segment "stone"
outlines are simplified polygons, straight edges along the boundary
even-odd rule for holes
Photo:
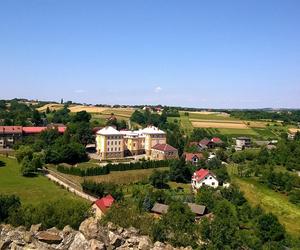
[[[12,242],[10,239],[2,240],[0,238],[0,250],[4,250],[8,249],[9,246]]]
[[[102,234],[103,234],[97,219],[91,217],[82,222],[79,228],[79,231],[83,233],[84,236],[89,240],[95,238],[93,239],[98,239],[98,237]]]
[[[62,232],[67,233],[73,232],[74,231],[72,227],[68,225],[64,227],[62,231]]]
[[[33,233],[31,231],[28,231],[24,232],[23,238],[26,243],[31,243],[33,238]]]
[[[76,232],[74,231],[75,232],[67,233],[60,233],[60,237],[61,235],[63,239],[62,242],[58,245],[57,245],[56,249],[69,249],[74,239]]]
[[[93,250],[105,250],[105,244],[95,239],[93,239],[89,241],[90,249]]]
[[[42,231],[37,234],[37,239],[42,242],[49,244],[57,244],[61,243],[62,239],[63,240],[59,235],[59,234],[49,231]]]
[[[73,241],[71,245],[70,246],[69,250],[89,250],[90,248],[89,242],[87,240],[81,232],[78,232],[75,236]]]
[[[121,246],[124,240],[120,237],[121,236],[111,231],[110,230],[108,234],[109,240],[109,244],[115,247],[117,247]]]
[[[143,250],[149,250],[151,248],[152,244],[152,243],[149,237],[147,236],[140,236],[138,242],[139,242],[138,247],[138,249]]]
[[[36,233],[41,230],[42,224],[41,223],[39,224],[31,225],[30,230],[30,232]]]

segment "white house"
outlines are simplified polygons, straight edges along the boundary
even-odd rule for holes
[[[219,187],[219,183],[216,177],[213,173],[206,169],[200,169],[193,174],[192,179],[192,187],[195,191],[203,186],[209,186],[215,188]]]

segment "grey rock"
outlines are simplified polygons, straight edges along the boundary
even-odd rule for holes
[[[122,237],[119,235],[111,231],[110,230],[108,234],[110,246],[111,245],[115,247],[117,247],[121,246],[124,241]]]
[[[149,250],[151,248],[152,244],[152,243],[149,237],[147,236],[142,236],[138,238],[140,239],[139,240],[138,249],[143,250]]]
[[[106,248],[105,249],[105,244],[95,239],[93,239],[89,241],[90,249],[93,250],[105,250]]]
[[[5,250],[10,248],[8,248],[9,246],[12,242],[10,239],[2,240],[0,239],[0,250]]]
[[[41,230],[42,223],[41,225],[41,223],[39,224],[31,225],[30,230],[31,232],[36,233]]]
[[[89,250],[90,248],[89,243],[82,233],[80,232],[78,232],[75,236],[73,241],[72,244],[71,244],[69,249],[72,250]]]
[[[60,237],[58,233],[50,231],[42,231],[37,234],[37,239],[42,242],[49,244],[57,244],[61,243],[63,239]]]

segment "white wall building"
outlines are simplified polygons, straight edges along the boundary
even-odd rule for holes
[[[219,187],[219,183],[216,177],[213,173],[206,169],[200,169],[193,174],[192,179],[192,187],[195,191],[196,190],[204,186],[209,186],[215,188]]]

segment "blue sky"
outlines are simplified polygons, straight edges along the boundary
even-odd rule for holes
[[[281,107],[300,108],[300,0],[221,0],[217,1],[187,0],[121,0],[117,1],[83,0],[0,0],[0,99],[19,97],[47,100],[70,100],[89,103],[128,104],[160,104],[212,108],[238,108]]]

